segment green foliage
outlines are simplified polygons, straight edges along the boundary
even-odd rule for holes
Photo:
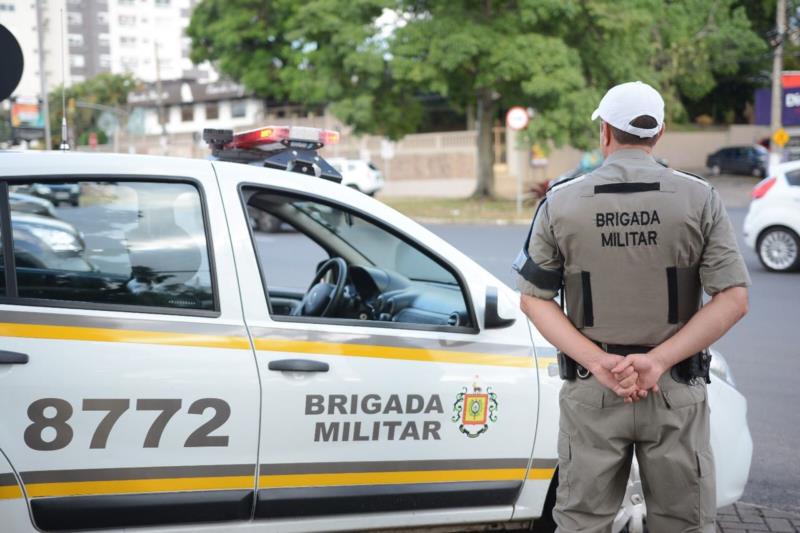
[[[644,80],[664,92],[670,120],[686,120],[686,105],[710,95],[720,78],[738,76],[747,57],[768,53],[764,40],[752,30],[748,12],[734,0],[393,0],[203,0],[196,8],[187,34],[192,38],[192,60],[213,60],[220,70],[265,97],[313,104],[330,103],[335,114],[361,132],[377,133],[396,138],[415,130],[423,116],[419,96],[429,94],[443,96],[455,110],[482,109],[491,120],[500,119],[500,111],[515,104],[534,108],[537,113],[526,134],[528,140],[589,148],[596,144],[597,128],[588,118],[602,95],[612,85],[629,80]],[[375,21],[390,21],[380,29]],[[479,157],[492,157],[488,150]]]
[[[101,137],[97,121],[101,115],[101,111],[85,108],[70,103],[81,103],[96,104],[126,109],[128,93],[137,88],[138,82],[129,74],[120,74],[102,73],[83,82],[72,85],[66,89],[65,97],[68,106],[67,117],[68,124],[71,131],[71,140],[78,138],[79,144],[88,144],[88,131],[98,131],[98,141],[102,144],[107,141],[104,133]],[[51,91],[49,98],[49,106],[52,142],[54,149],[58,147],[61,141],[62,91],[60,86]]]

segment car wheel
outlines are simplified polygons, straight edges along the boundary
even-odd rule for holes
[[[78,207],[79,205],[79,200],[77,199],[75,199],[70,201],[70,205],[73,207]]]
[[[762,168],[758,167],[754,167],[752,170],[752,175],[755,177],[759,178],[763,176],[764,172]]]
[[[718,176],[721,172],[721,167],[717,164],[715,164],[708,168],[710,169],[709,170],[710,174],[714,176]]]
[[[764,267],[768,270],[778,272],[783,272],[795,270],[800,266],[800,239],[794,232],[787,228],[781,227],[775,227],[765,230],[759,237],[756,248],[759,259]]]

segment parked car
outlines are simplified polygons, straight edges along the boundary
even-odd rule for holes
[[[359,159],[329,158],[328,161],[342,176],[342,184],[360,191],[361,192],[372,196],[381,190],[384,185],[384,179],[382,173],[373,163]]]
[[[13,191],[30,195],[49,201],[56,206],[62,203],[66,203],[72,206],[79,206],[80,189],[78,183],[63,183],[59,184],[49,184],[23,185],[15,188]]]
[[[707,156],[706,165],[711,175],[718,175],[722,173],[751,175],[757,177],[763,177],[767,174],[769,151],[762,146],[757,144],[748,146],[734,146],[722,148]]]
[[[753,190],[751,203],[743,225],[745,241],[748,246],[754,249],[762,265],[770,271],[783,272],[800,269],[800,161],[791,161],[771,167],[771,175],[757,184]]]
[[[516,525],[552,531],[538,519],[550,515],[557,483],[559,378],[555,350],[520,311],[518,293],[434,233],[379,201],[334,182],[336,171],[306,147],[323,143],[305,127],[294,151],[293,131],[278,139],[271,130],[240,139],[227,132],[217,135],[213,161],[120,154],[0,153],[0,180],[52,185],[64,183],[64,176],[80,176],[85,187],[103,187],[114,205],[80,205],[69,218],[88,243],[82,254],[95,265],[91,272],[40,263],[4,265],[7,279],[0,308],[0,518],[3,533],[100,529],[155,532],[228,531],[332,531],[470,525],[490,530]],[[716,461],[717,505],[729,505],[742,495],[753,453],[744,400],[721,356],[715,352],[708,396],[712,410],[711,441]],[[251,209],[272,214],[297,231],[287,249],[252,233]],[[634,467],[630,487],[613,530],[642,530],[643,491]],[[0,233],[4,249],[14,248],[19,237],[16,229]],[[309,278],[286,288],[280,276],[303,271]],[[281,140],[288,149],[257,153],[257,145]],[[68,248],[66,238],[41,232],[39,238]],[[324,257],[303,254],[313,245]]]
[[[9,192],[9,203],[12,211],[22,212],[51,217],[56,218],[56,214],[54,206],[50,201],[31,195],[14,192]]]

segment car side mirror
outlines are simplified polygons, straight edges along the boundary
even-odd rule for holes
[[[495,328],[503,328],[508,327],[515,323],[516,318],[510,318],[502,317],[498,301],[498,291],[497,287],[487,287],[486,292],[484,326],[486,329]],[[507,311],[505,308],[501,311]]]

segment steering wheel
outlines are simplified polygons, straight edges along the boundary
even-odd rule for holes
[[[318,270],[301,301],[291,312],[291,316],[318,316],[327,317],[332,316],[339,307],[341,303],[348,274],[348,266],[344,259],[337,257],[333,257],[323,263]],[[321,281],[329,271],[335,271],[332,283]]]

